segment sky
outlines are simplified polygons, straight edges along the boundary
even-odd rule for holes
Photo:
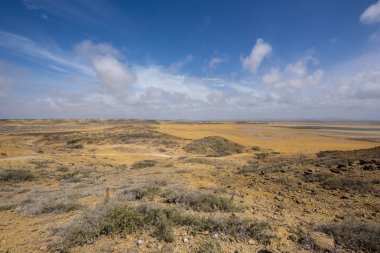
[[[255,1],[191,0],[140,1],[66,0],[16,0],[12,1],[0,1],[0,118],[115,118],[193,120],[380,120],[380,0],[259,0]]]

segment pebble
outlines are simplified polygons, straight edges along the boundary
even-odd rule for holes
[[[219,234],[217,233],[216,232],[213,236],[214,239],[218,239],[219,238]]]
[[[255,240],[251,239],[247,242],[252,245],[256,244]]]
[[[141,245],[145,242],[142,240],[137,240],[137,244],[140,245]]]
[[[188,243],[189,241],[189,239],[185,237],[184,239],[183,237],[183,241],[184,243]]]

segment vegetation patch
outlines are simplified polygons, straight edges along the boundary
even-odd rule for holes
[[[30,170],[20,169],[6,169],[0,171],[0,181],[7,182],[15,182],[30,181],[34,179],[35,178],[31,171]]]
[[[8,204],[4,205],[0,205],[0,212],[3,211],[11,210],[15,208],[17,205],[13,204]]]
[[[123,194],[126,195],[129,200],[141,200],[147,198],[150,200],[154,199],[153,198],[161,193],[161,189],[159,187],[155,186],[144,186],[144,187],[132,189],[133,190],[124,190]]]
[[[371,181],[356,177],[338,176],[333,175],[335,174],[327,173],[312,173],[303,175],[306,182],[316,182],[320,183],[323,188],[334,190],[340,190],[348,192],[354,192],[365,193],[370,192],[374,190],[371,184]]]
[[[195,252],[198,253],[221,253],[223,252],[221,246],[218,241],[212,240],[208,240],[206,241],[201,243],[197,248]]]
[[[240,153],[244,150],[244,146],[219,136],[211,136],[196,140],[191,142],[182,148],[186,151],[186,152],[203,155],[215,157],[227,156],[228,155]]]
[[[173,227],[186,226],[195,232],[201,232],[205,231],[222,233],[229,236],[233,236],[240,239],[244,239],[253,238],[263,243],[269,243],[271,238],[267,233],[268,225],[264,223],[241,219],[235,216],[217,219],[213,218],[205,218],[196,216],[186,215],[176,210],[163,208],[145,206],[133,207],[118,203],[111,204],[107,205],[100,205],[94,208],[88,210],[76,218],[68,225],[57,233],[63,238],[59,243],[50,246],[51,250],[56,251],[66,252],[73,246],[92,243],[102,235],[121,235],[132,234],[144,230],[148,230],[152,231],[152,235],[161,240],[169,242],[173,241]]]
[[[346,223],[338,223],[330,224],[320,227],[319,230],[333,237],[337,243],[355,251],[374,252],[380,252],[380,223],[356,222],[348,222]]]
[[[238,206],[230,199],[221,196],[217,196],[210,194],[204,194],[193,191],[183,191],[181,192],[169,192],[165,194],[168,203],[173,203],[180,204],[193,209],[197,211],[212,212],[216,211],[229,212],[234,212],[243,210]]]
[[[22,208],[21,212],[26,215],[38,215],[52,213],[64,213],[80,209],[81,205],[74,200],[71,199],[67,197],[60,199],[61,198],[49,197],[41,197],[35,201],[31,201],[29,204]]]
[[[136,170],[155,166],[157,163],[157,161],[153,160],[144,160],[136,162],[132,165],[131,169],[132,169]]]

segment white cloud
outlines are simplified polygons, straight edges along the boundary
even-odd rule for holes
[[[371,5],[362,13],[360,17],[360,21],[365,24],[369,24],[373,23],[380,22],[380,0],[376,3]]]
[[[243,60],[243,67],[249,70],[255,75],[262,62],[265,58],[269,56],[272,51],[272,49],[271,45],[267,43],[263,40],[259,38],[260,39],[257,39],[256,43],[252,49],[250,55],[244,59]]]
[[[121,96],[126,95],[131,84],[135,82],[137,78],[136,74],[129,70],[126,65],[118,61],[116,58],[109,55],[104,56],[97,56],[93,58],[93,65],[102,86],[105,90],[108,93],[115,96]]]
[[[169,66],[169,70],[173,72],[178,72],[181,68],[189,63],[193,60],[193,56],[190,54],[189,53],[186,57],[174,63]]]
[[[379,99],[380,101],[380,70],[374,70],[372,71],[367,71],[363,73],[361,73],[354,77],[351,81],[346,83],[345,85],[347,90],[346,93],[352,93],[352,97],[362,100],[375,99]]]
[[[101,43],[95,44],[91,41],[89,40],[85,40],[75,46],[75,51],[82,55],[88,56],[89,57],[93,57],[99,55],[108,55],[116,57],[120,57],[120,52],[111,45],[107,43]]]
[[[122,97],[127,95],[131,92],[130,89],[132,84],[136,82],[137,78],[136,74],[131,70],[129,68],[126,63],[119,60],[121,56],[120,52],[111,45],[107,43],[102,43],[96,44],[89,40],[85,40],[77,45],[74,50],[86,58],[89,59],[95,72],[101,86],[107,94],[118,97]]]
[[[286,65],[282,71],[277,68],[272,68],[270,72],[262,76],[261,80],[264,84],[272,86],[276,88],[302,88],[306,86],[319,84],[324,75],[324,71],[320,69],[316,69],[314,72],[308,71],[308,66],[309,62],[316,64],[316,60],[309,55],[307,55],[297,62]]]
[[[207,70],[208,69],[213,69],[217,67],[219,65],[228,61],[228,58],[226,57],[213,57],[208,61],[207,66],[205,69]]]
[[[207,94],[211,91],[214,80],[210,80],[206,78],[201,78],[180,74],[172,73],[170,69],[167,69],[161,66],[150,66],[146,67],[142,66],[137,66],[133,69],[138,76],[138,80],[134,86],[135,86],[137,92],[141,92],[151,87],[159,89],[168,92],[172,92],[182,94],[187,94],[190,98],[205,101],[207,100]]]

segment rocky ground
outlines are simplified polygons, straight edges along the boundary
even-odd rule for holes
[[[99,120],[51,121],[1,121],[0,129],[0,252],[217,252],[380,252],[380,149],[375,142],[368,143],[374,148],[358,148],[351,151],[321,151],[313,154],[305,153],[289,154],[255,144],[237,143],[210,127],[211,136],[191,139],[160,130],[165,122],[120,120]]]

